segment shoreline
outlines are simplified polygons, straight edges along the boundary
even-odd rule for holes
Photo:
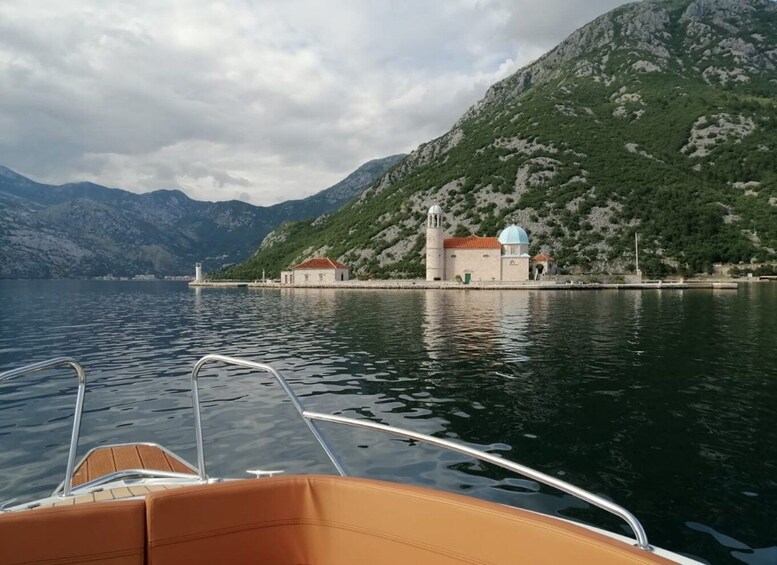
[[[363,281],[352,280],[333,283],[311,284],[304,285],[300,284],[289,285],[275,282],[243,281],[193,281],[188,284],[193,288],[226,288],[319,289],[368,290],[372,289],[395,290],[536,290],[550,291],[571,290],[642,290],[646,289],[683,290],[699,289],[714,290],[737,290],[739,283],[730,281],[682,281],[674,282],[654,281],[635,283],[563,283],[536,281],[529,281],[520,283],[474,282],[467,284],[451,281],[397,280]]]

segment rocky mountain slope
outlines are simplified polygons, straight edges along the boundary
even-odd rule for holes
[[[492,235],[513,219],[529,231],[533,252],[550,252],[569,271],[621,272],[633,268],[635,233],[641,238],[641,265],[650,274],[706,271],[715,262],[765,261],[777,259],[777,4],[769,0],[648,0],[620,7],[585,26],[539,60],[497,84],[444,136],[423,145],[342,211],[317,221],[290,224],[270,235],[251,260],[224,273],[224,277],[247,278],[263,268],[274,273],[307,256],[326,254],[347,263],[362,276],[419,276],[423,274],[425,212],[435,202],[446,210],[449,235]]]
[[[99,276],[109,274],[124,276],[149,273],[160,275],[191,274],[195,261],[203,261],[206,270],[219,269],[225,264],[243,260],[252,253],[267,234],[284,222],[317,217],[335,210],[353,198],[398,162],[403,154],[368,162],[339,183],[306,199],[281,203],[270,207],[258,207],[238,201],[224,202],[204,202],[192,200],[178,190],[161,190],[145,194],[138,194],[88,183],[81,183],[52,186],[36,183],[4,167],[0,167],[0,278],[50,278]]]

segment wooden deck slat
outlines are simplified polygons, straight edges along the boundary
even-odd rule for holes
[[[136,447],[144,469],[152,469],[164,471],[171,471],[173,470],[164,452],[156,447],[145,445],[139,445]]]
[[[164,453],[165,458],[166,458],[171,469],[175,472],[193,474],[192,470],[185,465],[177,459],[173,457],[166,453]]]
[[[170,483],[172,484],[133,485],[128,487],[119,487],[111,489],[107,489],[70,497],[40,504],[35,507],[42,508],[46,508],[56,506],[64,506],[80,504],[86,504],[110,500],[117,500],[143,496],[152,492],[157,492],[186,486],[182,484]]]
[[[172,455],[168,454],[157,446],[134,444],[109,448],[98,448],[87,457],[77,468],[73,478],[72,486],[77,486],[117,471],[132,469],[144,469],[176,472],[190,474],[197,474],[192,469]]]
[[[72,486],[77,486],[84,483],[88,481],[88,463],[89,463],[88,459],[82,462],[78,467],[73,475]]]
[[[137,469],[142,468],[142,462],[135,445],[129,445],[111,448],[117,472],[118,471],[130,469]]]
[[[91,454],[87,460],[88,462],[88,480],[91,481],[116,471],[116,466],[111,449],[98,449]]]
[[[146,488],[149,492],[152,492],[166,490],[165,486],[160,484],[157,484],[153,485],[147,485]]]
[[[135,496],[141,496],[146,494],[150,492],[145,486],[141,485],[137,485],[133,486],[128,486],[130,492]]]
[[[125,487],[119,487],[112,490],[113,497],[117,499],[122,498],[126,498],[134,496],[129,489]]]
[[[97,492],[93,493],[95,501],[107,500],[111,500],[114,498],[111,490],[104,490]]]

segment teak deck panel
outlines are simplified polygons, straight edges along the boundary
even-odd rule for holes
[[[114,447],[99,448],[92,452],[77,468],[73,477],[72,486],[77,486],[114,472],[132,469],[144,469],[191,474],[195,474],[193,470],[176,457],[168,454],[157,446],[134,444]]]

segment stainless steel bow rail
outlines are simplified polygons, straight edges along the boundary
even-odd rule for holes
[[[638,548],[648,551],[652,551],[643,527],[634,515],[624,508],[597,495],[551,476],[487,452],[470,447],[460,443],[366,420],[361,420],[306,410],[284,377],[271,366],[247,360],[219,355],[206,355],[194,365],[191,378],[198,462],[197,472],[199,481],[208,482],[205,463],[202,427],[199,402],[198,381],[201,368],[207,363],[214,362],[256,370],[268,373],[277,381],[297,412],[341,476],[348,476],[346,469],[315,424],[319,421],[371,430],[418,441],[469,456],[519,474],[583,500],[624,520],[634,532]],[[86,374],[79,363],[69,357],[61,357],[0,373],[0,383],[27,374],[68,365],[75,370],[78,380],[78,389],[65,479],[55,494],[61,489],[61,496],[71,496],[76,453],[78,444],[86,381]],[[107,482],[128,478],[163,478],[183,480],[190,479],[192,475],[140,469],[134,469],[115,472],[80,486],[77,490],[98,486]]]
[[[272,366],[247,360],[212,354],[203,357],[194,366],[191,379],[194,415],[196,432],[196,440],[198,460],[198,468],[200,480],[206,481],[207,477],[204,456],[203,438],[199,402],[198,383],[199,373],[203,365],[209,362],[219,362],[230,365],[259,370],[268,373],[275,378],[301,418],[305,423],[312,434],[321,446],[339,474],[347,477],[347,472],[332,448],[328,444],[311,418],[305,417],[303,405],[286,380]]]
[[[457,452],[511,471],[581,499],[624,520],[632,530],[635,535],[638,547],[643,550],[652,551],[643,527],[636,517],[626,509],[604,498],[571,484],[541,472],[490,453],[469,447],[463,444],[392,426],[377,423],[366,420],[358,420],[346,417],[309,411],[303,411],[303,417],[307,419],[346,425],[385,433],[430,444],[451,451]]]
[[[76,360],[66,357],[60,357],[0,373],[0,382],[33,373],[62,366],[70,366],[75,370],[78,381],[78,387],[71,438],[66,470],[66,474],[62,489],[63,496],[69,496],[71,492],[75,461],[80,431],[80,426],[86,382],[86,375],[82,366]]]
[[[277,380],[282,389],[325,452],[341,476],[348,476],[347,471],[316,426],[315,421],[320,421],[371,430],[418,441],[463,454],[511,471],[576,497],[624,520],[632,530],[636,537],[637,547],[647,551],[652,551],[644,528],[635,516],[624,508],[602,497],[551,476],[495,455],[459,443],[396,427],[363,420],[305,410],[300,400],[280,373],[268,365],[251,361],[219,355],[206,355],[195,364],[192,374],[192,388],[195,419],[199,474],[202,481],[207,481],[205,466],[197,381],[201,367],[208,362],[216,362],[259,370],[268,373]]]

